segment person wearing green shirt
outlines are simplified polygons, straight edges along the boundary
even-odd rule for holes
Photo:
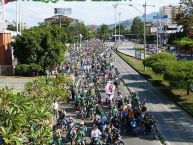
[[[89,100],[88,104],[89,103],[88,105],[90,114],[89,113],[90,119],[91,120],[92,120],[94,116],[94,101],[93,97],[90,97]]]
[[[84,122],[82,121],[80,124],[80,126],[77,131],[77,135],[75,141],[76,139],[76,143],[80,143],[80,142],[84,145],[86,144],[86,139],[85,139],[87,132],[87,127],[84,126]]]
[[[114,116],[118,114],[119,112],[116,106],[114,106],[111,111],[111,115]]]

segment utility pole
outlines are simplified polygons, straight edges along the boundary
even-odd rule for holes
[[[159,41],[159,27],[158,20],[159,14],[157,12],[157,42],[156,49],[156,53],[158,53]]]
[[[144,60],[146,57],[146,9],[147,5],[145,0],[144,9]],[[145,66],[144,65],[144,70],[146,70]]]
[[[119,17],[119,45],[120,43],[120,17],[121,13],[118,13]]]
[[[116,4],[112,6],[115,8],[115,46],[116,44],[116,11],[118,4]]]

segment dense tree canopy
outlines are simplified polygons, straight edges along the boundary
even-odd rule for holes
[[[143,63],[144,65],[148,67],[152,67],[153,64],[158,62],[167,61],[176,61],[176,57],[174,55],[167,53],[160,53],[158,54],[153,54],[149,57],[144,60]]]
[[[136,17],[137,18],[134,18],[131,28],[130,32],[131,30],[131,34],[137,34],[138,36],[138,38],[143,38],[144,29],[144,25],[142,20],[140,18]]]
[[[183,26],[183,31],[187,36],[189,33],[193,33],[193,1],[191,0],[180,0],[180,5],[181,3],[180,10],[180,11],[178,15],[177,16],[176,20],[178,24]]]
[[[98,38],[100,38],[102,40],[106,40],[110,35],[110,31],[107,25],[104,24],[100,26],[97,30],[97,34]]]
[[[127,33],[126,29],[125,29],[124,25],[120,24],[120,34],[123,35]],[[119,25],[116,26],[117,34],[118,36],[119,33]],[[113,30],[114,32],[114,29]]]
[[[40,65],[43,69],[50,68],[55,65],[61,63],[64,59],[64,55],[66,48],[65,44],[67,40],[67,35],[63,28],[58,27],[60,26],[55,26],[44,25],[37,27],[36,27],[26,30],[21,34],[23,35],[18,35],[15,39],[12,45],[13,45],[14,51],[14,55],[17,57],[20,64],[27,64],[34,63]]]
[[[187,86],[187,94],[189,94],[189,85],[192,84],[193,84],[193,61],[183,61],[175,63],[174,63],[169,66],[164,74],[164,79],[169,80],[171,84],[176,86],[185,87]]]

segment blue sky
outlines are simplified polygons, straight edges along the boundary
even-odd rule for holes
[[[23,22],[27,22],[27,26],[32,26],[37,25],[38,22],[41,22],[46,18],[50,17],[54,15],[54,8],[72,8],[72,13],[70,17],[76,18],[81,20],[86,24],[88,25],[93,24],[97,25],[104,24],[110,24],[114,23],[114,9],[112,5],[118,3],[116,2],[93,2],[89,0],[88,0],[84,2],[66,2],[62,0],[59,0],[56,4],[50,3],[37,2],[29,1],[26,0],[22,2],[22,18]],[[117,9],[117,12],[121,12],[121,20],[125,20],[136,17],[136,16],[141,15],[140,13],[133,8],[125,5],[119,5]],[[149,13],[159,11],[159,7],[170,4],[173,5],[177,5],[179,2],[179,0],[146,0],[148,4],[152,4],[156,6],[154,7],[148,7],[147,9],[147,13]],[[16,18],[16,3],[14,2],[10,2],[5,6],[6,14],[6,19],[9,20],[15,20]],[[143,4],[145,0],[132,0],[132,2],[126,1],[118,2],[121,3],[125,3],[130,4],[128,3],[139,4]],[[139,6],[140,7],[136,7],[142,12],[143,12],[143,7]]]

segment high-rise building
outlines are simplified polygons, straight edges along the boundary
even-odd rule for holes
[[[179,6],[175,6],[169,5],[170,6],[165,6],[161,7],[159,11],[160,11],[160,15],[167,15],[168,16],[167,20],[166,20],[162,22],[164,26],[165,25],[168,25],[166,26],[176,24],[176,19],[175,21],[176,17],[176,16],[179,12]]]

